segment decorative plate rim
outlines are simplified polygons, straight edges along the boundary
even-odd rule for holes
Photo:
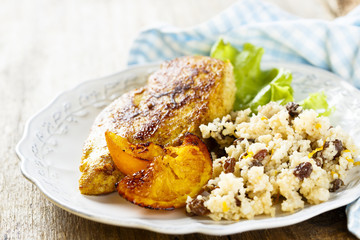
[[[186,227],[177,227],[169,228],[169,226],[164,227],[157,222],[161,220],[142,219],[136,218],[114,219],[108,217],[98,216],[93,214],[78,210],[68,204],[62,203],[49,193],[40,181],[31,175],[25,165],[27,158],[23,153],[22,148],[30,140],[29,132],[33,123],[53,105],[62,98],[71,93],[89,84],[113,77],[119,76],[135,70],[139,71],[158,67],[160,63],[157,62],[132,66],[125,69],[117,73],[104,77],[82,82],[71,88],[60,93],[47,104],[34,114],[26,121],[22,136],[15,148],[16,153],[21,162],[21,171],[24,177],[36,186],[47,199],[57,206],[67,211],[83,218],[102,223],[118,226],[143,229],[166,234],[180,234],[199,233],[211,235],[225,235],[239,233],[247,231],[288,226],[294,224],[301,222],[328,211],[348,204],[357,199],[360,195],[360,184],[344,191],[340,193],[347,196],[325,202],[318,205],[313,205],[309,207],[288,215],[275,217],[273,218],[269,217],[257,220],[243,220],[236,222],[214,222],[211,224],[205,224],[198,221],[194,217],[194,221]],[[338,76],[323,69],[303,64],[295,63],[273,62],[263,62],[262,68],[276,65],[284,68],[299,67],[316,70],[340,81],[344,87],[352,90],[356,89]],[[249,224],[240,224],[246,222]],[[274,221],[274,219],[278,220],[282,221]],[[226,225],[221,223],[227,223]]]

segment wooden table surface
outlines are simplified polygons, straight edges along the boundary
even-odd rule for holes
[[[0,238],[5,239],[162,239],[336,239],[354,239],[353,235],[347,231],[344,207],[328,212],[304,222],[291,226],[281,228],[247,232],[228,236],[208,236],[199,234],[179,235],[166,235],[143,230],[111,226],[83,219],[67,212],[49,202],[36,187],[24,178],[20,171],[20,162],[15,153],[14,148],[22,135],[26,120],[61,92],[70,88],[83,81],[109,75],[126,67],[127,54],[133,39],[142,28],[162,21],[180,27],[186,27],[203,22],[232,4],[235,0],[186,0],[178,1],[155,0],[151,1],[141,0],[76,0],[0,0],[0,101],[1,105],[0,122],[2,129],[0,140],[0,157],[1,161],[0,176]],[[336,0],[298,0],[294,1],[276,0],[266,0],[274,3],[291,12],[300,16],[327,19],[332,19],[345,13],[355,6],[357,1],[346,0],[340,6]]]

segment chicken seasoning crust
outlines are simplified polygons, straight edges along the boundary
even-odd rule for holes
[[[195,56],[193,57],[182,57],[166,62],[161,65],[160,69],[151,75],[146,86],[126,93],[112,103],[99,114],[92,127],[89,136],[84,145],[80,168],[82,175],[79,181],[79,188],[82,194],[95,195],[109,193],[115,191],[115,184],[124,176],[116,167],[109,153],[104,135],[107,130],[128,139],[133,144],[151,142],[165,146],[179,145],[183,136],[187,133],[192,133],[200,137],[201,135],[199,128],[200,124],[206,124],[229,113],[233,106],[236,88],[230,63],[208,57]]]

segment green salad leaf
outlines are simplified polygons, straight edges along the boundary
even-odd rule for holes
[[[284,106],[286,103],[294,101],[293,96],[293,90],[291,86],[292,76],[290,71],[282,69],[272,69],[267,76],[266,80],[272,80],[262,88],[255,96],[250,103],[250,107],[253,112],[256,112],[258,107],[266,104],[272,101],[277,102]]]
[[[236,97],[234,105],[234,110],[241,110],[250,107],[255,113],[258,106],[263,105],[271,101],[276,101],[285,104],[290,101],[293,101],[293,90],[291,86],[292,76],[290,72],[282,69],[272,69],[263,71],[260,67],[261,59],[265,49],[257,47],[249,43],[245,43],[241,52],[229,43],[226,43],[221,39],[212,47],[210,56],[222,60],[229,60],[234,67],[234,75],[237,89],[236,93]]]
[[[293,94],[293,88],[291,87],[292,75],[290,71],[283,69],[274,68],[269,70],[261,70],[260,65],[262,57],[264,53],[264,49],[260,47],[257,47],[249,43],[244,44],[241,52],[229,43],[225,43],[221,38],[214,45],[211,50],[210,56],[224,61],[228,60],[232,63],[237,90],[233,110],[241,110],[249,108],[256,113],[258,106],[264,105],[272,101],[285,105],[286,103],[294,101]],[[326,95],[322,92],[311,94],[305,99],[299,103],[304,109],[313,109],[323,116],[328,116],[335,110],[334,106],[330,109],[326,99]]]
[[[323,93],[325,92],[320,92],[316,93],[309,94],[309,96],[305,99],[298,103],[302,106],[303,109],[312,109],[316,110],[319,114],[321,116],[329,116],[335,110],[335,106],[330,108],[327,102],[327,96]]]

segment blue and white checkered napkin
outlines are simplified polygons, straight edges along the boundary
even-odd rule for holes
[[[221,37],[240,49],[244,43],[248,42],[265,48],[264,61],[283,61],[308,64],[325,69],[334,73],[360,88],[360,6],[347,15],[332,21],[304,19],[289,14],[270,4],[257,0],[241,0],[212,19],[193,28],[181,29],[170,26],[163,26],[149,29],[141,32],[134,42],[129,55],[128,65],[171,59],[186,55],[209,55],[211,46]],[[360,200],[347,207],[349,230],[360,238]]]

